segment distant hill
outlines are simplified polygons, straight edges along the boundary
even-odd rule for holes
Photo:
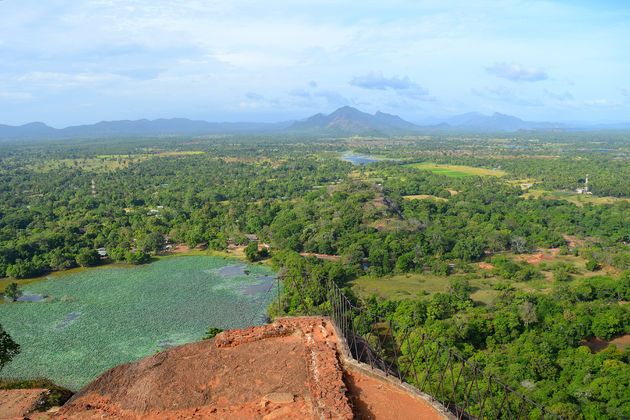
[[[55,135],[58,130],[40,122],[34,122],[19,126],[0,125],[0,139],[11,139],[34,138],[48,138]]]
[[[507,131],[530,130],[538,130],[567,129],[565,125],[557,123],[541,122],[535,122],[525,121],[513,116],[499,113],[495,113],[489,116],[474,112],[458,115],[450,118],[445,121],[448,127],[471,131]]]
[[[178,118],[168,119],[146,120],[148,119],[135,120],[105,121],[89,125],[72,126],[61,129],[52,128],[40,122],[17,126],[0,125],[0,139],[10,139],[15,140],[30,139],[75,138],[140,137],[174,135],[201,135],[276,132],[288,128],[292,122],[266,123],[237,122],[231,123],[215,123]]]
[[[154,137],[159,136],[187,136],[229,134],[264,134],[326,136],[347,136],[351,135],[380,136],[414,134],[440,131],[491,132],[510,132],[526,130],[561,131],[630,130],[630,123],[604,124],[564,124],[552,122],[540,122],[526,121],[514,116],[498,113],[487,115],[475,112],[466,113],[448,118],[427,118],[421,126],[404,120],[396,115],[378,112],[372,115],[349,106],[344,106],[327,115],[320,113],[303,120],[270,123],[235,122],[231,123],[211,122],[181,118],[149,120],[145,119],[137,120],[103,121],[95,124],[74,126],[61,129],[57,129],[40,122],[35,122],[19,126],[0,125],[0,140],[18,140],[68,138]]]
[[[338,109],[329,115],[319,114],[314,115],[304,120],[294,122],[287,131],[298,132],[327,133],[332,135],[337,134],[392,134],[404,132],[417,131],[420,127],[402,119],[398,116],[380,112],[377,112],[373,115],[360,111],[352,107],[345,106]]]

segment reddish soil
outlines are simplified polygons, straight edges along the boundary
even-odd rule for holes
[[[559,248],[551,248],[545,251],[532,254],[522,254],[516,258],[522,261],[525,261],[530,264],[534,264],[542,262],[545,260],[551,260],[559,253]]]
[[[32,420],[43,418],[79,420],[109,418],[124,419],[318,419],[445,419],[429,403],[374,375],[362,373],[358,367],[343,368],[335,330],[329,322],[319,317],[279,318],[274,324],[240,330],[228,330],[212,339],[171,348],[133,363],[124,364],[108,370],[76,394],[61,408],[56,407],[45,413],[28,414]],[[0,391],[0,418],[22,418],[34,409],[45,390]]]
[[[445,418],[437,414],[432,406],[419,398],[414,397],[384,382],[351,370],[346,370],[344,377],[350,392],[352,402],[356,419],[371,419],[406,420],[419,419],[440,419]]]
[[[71,419],[101,418],[103,414],[123,419],[229,418],[236,419],[312,418],[341,419],[352,419],[352,410],[347,398],[340,364],[337,356],[336,341],[332,327],[320,318],[284,318],[272,325],[224,332],[213,339],[172,348],[134,363],[124,364],[109,370],[76,394],[59,412],[54,418]]]
[[[569,247],[584,246],[585,242],[587,242],[583,239],[579,239],[577,236],[571,235],[563,234],[564,239],[566,240]]]
[[[478,262],[478,266],[483,269],[490,270],[494,268],[494,266],[488,263],[484,262],[480,262],[479,264]]]
[[[22,418],[37,409],[38,403],[49,390],[43,389],[18,389],[16,390],[0,390],[0,419]]]
[[[625,335],[616,338],[610,341],[607,341],[597,337],[586,340],[582,340],[581,344],[586,345],[590,349],[592,353],[597,353],[607,348],[612,344],[616,345],[619,350],[623,350],[628,347],[630,347],[630,335]]]

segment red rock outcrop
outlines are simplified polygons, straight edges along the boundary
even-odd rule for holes
[[[281,318],[271,325],[224,331],[213,339],[171,348],[133,363],[124,364],[108,370],[80,391],[57,412],[51,416],[58,419],[97,419],[105,418],[128,419],[324,419],[380,418],[389,419],[444,418],[426,402],[367,372],[351,371],[344,367],[335,330],[328,320],[318,317]]]

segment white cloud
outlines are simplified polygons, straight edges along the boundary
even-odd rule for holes
[[[245,95],[247,99],[254,100],[263,100],[264,98],[264,96],[259,94],[255,92],[247,92]]]
[[[66,0],[2,1],[0,61],[12,91],[37,92],[38,107],[3,107],[3,118],[35,119],[46,120],[46,115],[30,116],[31,110],[53,108],[63,118],[75,118],[74,106],[79,99],[98,105],[76,117],[85,120],[107,119],[104,95],[115,104],[109,112],[119,117],[129,109],[129,119],[154,113],[203,116],[200,109],[208,112],[207,118],[228,117],[236,120],[256,113],[237,114],[242,100],[247,109],[268,109],[266,116],[272,115],[271,108],[249,104],[248,91],[279,101],[275,120],[286,119],[287,115],[350,102],[378,109],[388,102],[408,103],[430,115],[452,107],[453,113],[489,109],[501,102],[501,109],[513,113],[542,112],[524,108],[542,99],[556,107],[554,117],[571,118],[565,112],[577,98],[598,98],[601,92],[616,91],[630,70],[630,56],[626,53],[630,30],[628,16],[595,4],[580,7],[567,3],[533,0],[523,7],[523,0],[454,0],[447,5],[439,0],[393,0],[386,2],[346,0],[265,1],[261,0],[88,0],[77,2]],[[496,86],[497,76],[516,82],[511,92],[504,88],[479,89],[471,94],[471,86]],[[537,80],[545,80],[546,91],[531,92],[518,87]],[[130,107],[118,107],[121,97]],[[575,80],[575,86],[568,87],[566,80]],[[367,73],[371,69],[378,69],[383,73]],[[167,105],[159,98],[170,97]]]
[[[570,101],[574,99],[574,97],[572,93],[568,91],[566,91],[563,93],[555,93],[546,89],[542,92],[548,97],[559,101]]]
[[[394,76],[390,78],[384,77],[382,73],[370,73],[360,76],[355,76],[349,83],[350,85],[367,89],[385,90],[389,89],[398,90],[407,90],[413,85],[408,76],[402,77]]]
[[[2,98],[12,100],[29,100],[34,98],[34,97],[31,93],[25,92],[6,92],[0,91],[0,98]]]
[[[530,99],[522,97],[514,91],[503,86],[496,86],[494,87],[487,87],[483,89],[472,89],[472,93],[477,96],[488,99],[508,103],[515,105],[521,106],[536,107],[544,105],[540,100],[534,99]]]
[[[614,102],[607,99],[593,99],[591,100],[586,100],[582,102],[584,105],[595,106],[604,106],[617,105]]]
[[[548,79],[546,72],[541,68],[524,66],[519,64],[496,63],[492,66],[485,69],[487,72],[496,76],[518,82],[524,81],[527,82],[534,82]]]
[[[100,74],[92,73],[78,73],[74,74],[68,73],[46,72],[29,72],[17,78],[18,81],[36,85],[61,88],[86,85],[94,85],[108,83],[118,80],[118,81],[127,79],[126,77],[119,75],[107,73]]]
[[[433,101],[435,98],[429,97],[426,89],[416,83],[412,82],[408,76],[400,77],[398,76],[386,77],[381,73],[372,72],[361,76],[355,76],[350,80],[349,85],[369,90],[378,90],[385,91],[390,90],[395,92],[399,95],[404,96],[410,99],[417,99]]]

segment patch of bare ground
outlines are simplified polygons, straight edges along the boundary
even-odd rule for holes
[[[344,378],[349,390],[350,397],[354,410],[355,418],[364,420],[373,419],[401,420],[424,419],[443,419],[444,417],[436,413],[435,409],[423,400],[412,396],[384,382],[355,371],[349,369],[344,371]]]
[[[49,391],[46,389],[15,389],[13,390],[0,390],[0,419],[21,419],[27,416],[41,406],[41,402],[45,400],[46,395]]]
[[[223,332],[213,339],[172,348],[134,363],[124,364],[109,370],[76,394],[57,414],[57,418],[70,419],[101,418],[103,414],[123,419],[230,418],[259,418],[263,419],[288,418],[320,418],[343,419],[352,418],[352,411],[346,396],[346,389],[336,351],[336,340],[332,327],[320,318],[284,318],[271,325]]]
[[[306,256],[314,256],[318,258],[319,259],[331,261],[337,261],[341,258],[339,255],[323,254],[317,253],[303,252],[299,255]]]
[[[202,250],[205,248],[205,244],[200,244],[193,248],[191,248],[184,244],[172,244],[158,255],[165,255],[182,254],[189,253],[192,251]]]
[[[530,254],[521,254],[516,257],[516,259],[521,261],[525,261],[530,264],[534,264],[542,262],[545,260],[553,260],[554,257],[556,257],[559,251],[559,248],[551,248],[547,250],[543,250]]]
[[[273,324],[240,330],[228,330],[209,340],[174,347],[136,362],[124,364],[108,370],[79,392],[56,413],[51,413],[52,418],[65,419],[98,419],[102,418],[131,419],[348,419],[389,419],[444,418],[427,403],[400,390],[391,384],[376,378],[344,369],[340,357],[339,343],[333,327],[328,320],[318,317],[279,318]]]
[[[584,246],[586,240],[582,239],[581,239],[574,235],[571,235],[563,234],[563,238],[567,241],[567,245],[572,248],[578,246]]]
[[[615,345],[618,349],[623,350],[626,348],[630,347],[630,334],[621,336],[609,341],[607,341],[598,337],[594,337],[588,340],[582,340],[581,344],[586,346],[590,349],[592,353],[597,353],[607,348],[611,345]]]

